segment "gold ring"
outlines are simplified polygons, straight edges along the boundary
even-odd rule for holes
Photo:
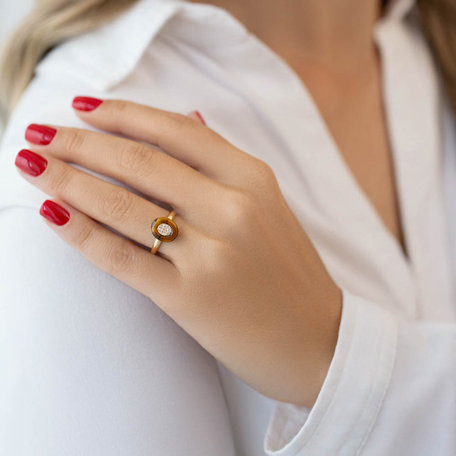
[[[159,217],[154,220],[151,225],[151,229],[152,233],[155,238],[154,244],[151,249],[151,254],[156,254],[157,251],[162,242],[171,242],[177,237],[178,233],[178,229],[177,224],[172,220],[176,214],[175,210],[171,210],[167,217]]]

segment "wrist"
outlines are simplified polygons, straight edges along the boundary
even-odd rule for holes
[[[338,339],[342,310],[342,291],[337,287],[327,301],[326,311],[322,316],[323,319],[320,332],[321,338],[318,338],[317,346],[314,349],[314,354],[310,355],[311,362],[310,369],[311,375],[303,373],[308,380],[306,387],[302,389],[296,399],[290,403],[309,408],[313,408],[327,375],[333,359]]]

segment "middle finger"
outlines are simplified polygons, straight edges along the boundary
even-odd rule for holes
[[[158,201],[166,203],[174,208],[176,212],[185,216],[190,222],[195,213],[199,216],[211,213],[211,209],[207,195],[214,195],[223,185],[175,158],[156,149],[135,141],[106,134],[81,129],[62,127],[51,127],[33,124],[27,128],[26,135],[27,141],[33,144],[33,150],[40,152],[45,151],[60,159],[78,164],[97,172],[114,178],[121,181]],[[49,129],[50,141],[45,144],[40,139],[40,133]]]

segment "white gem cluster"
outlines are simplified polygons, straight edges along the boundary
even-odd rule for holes
[[[157,228],[158,233],[163,236],[167,237],[171,235],[172,235],[173,231],[172,227],[169,225],[165,223],[161,223]]]

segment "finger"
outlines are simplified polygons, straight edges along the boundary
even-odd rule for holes
[[[78,251],[93,264],[118,279],[147,296],[153,299],[160,307],[165,308],[175,301],[172,294],[178,288],[180,281],[180,275],[177,269],[169,262],[135,245],[130,241],[113,233],[70,205],[60,200],[46,200],[40,208],[40,213],[44,218],[49,226],[64,240]]]
[[[48,194],[63,200],[78,210],[85,213],[92,218],[113,228],[120,233],[150,249],[153,245],[155,238],[151,231],[151,224],[156,217],[167,217],[169,211],[119,186],[110,183],[77,169],[62,161],[46,154],[38,155],[26,150],[21,150],[16,157],[16,164],[22,176],[30,182]],[[171,242],[164,242],[160,247],[160,253],[164,253],[174,261],[178,260],[183,253],[182,246],[190,228],[180,214],[176,214],[174,219],[179,229],[178,237]],[[41,172],[32,176],[27,173],[36,162],[41,168]]]
[[[206,125],[206,123],[204,119],[200,113],[198,112],[200,111],[193,111],[186,115],[188,116],[188,117],[201,123],[204,125]]]
[[[135,141],[107,134],[72,128],[60,127],[51,128],[42,125],[32,124],[27,127],[26,136],[27,141],[32,145],[32,150],[42,153],[49,153],[62,160],[76,163],[84,167],[119,180],[156,200],[166,203],[174,208],[180,214],[186,217],[197,214],[202,215],[206,214],[210,209],[205,210],[204,203],[204,195],[214,194],[217,182],[178,160],[158,150]],[[46,139],[46,132],[50,132],[52,136],[51,140],[41,144],[43,135]]]
[[[210,177],[229,184],[231,180],[253,157],[235,147],[221,136],[211,129],[193,121],[183,114],[172,112],[122,100],[102,100],[96,107],[89,111],[82,109],[88,97],[76,97],[73,103],[76,114],[84,121],[98,128],[147,142],[157,146],[176,158],[199,170]]]

